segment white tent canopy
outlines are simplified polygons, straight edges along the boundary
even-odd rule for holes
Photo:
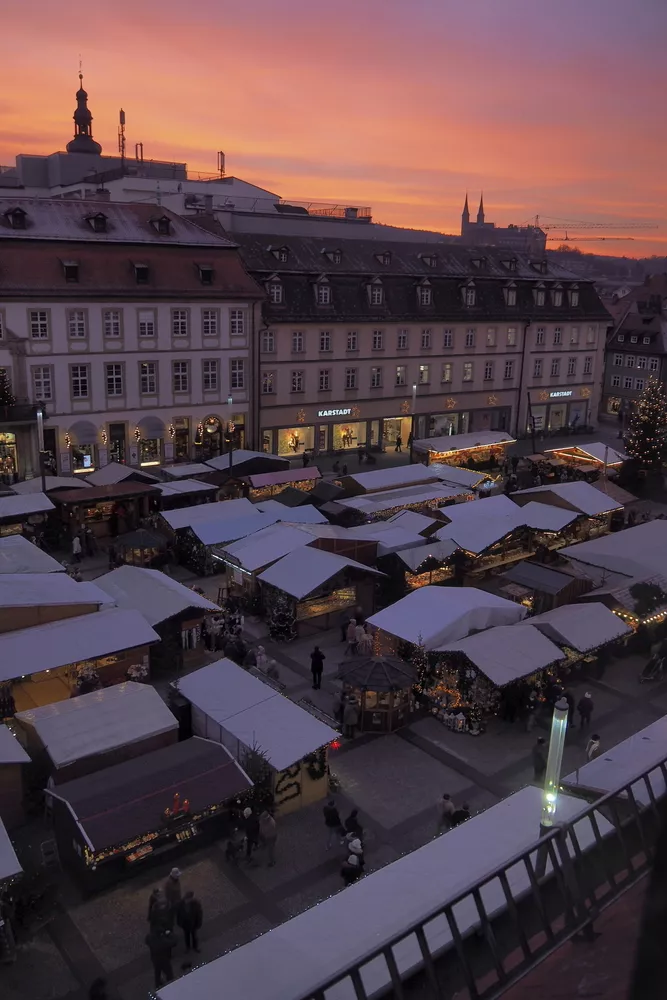
[[[233,543],[220,550],[221,555],[230,557],[244,569],[250,572],[254,572],[271,564],[284,556],[313,542],[313,537],[297,527],[276,523],[260,530]]]
[[[433,529],[437,526],[441,526],[442,522],[440,518],[435,518],[413,511],[405,510],[393,515],[385,522],[379,523],[390,524],[418,534],[425,533]]]
[[[382,491],[355,497],[336,500],[337,504],[343,507],[356,510],[363,514],[368,515],[378,514],[396,507],[423,504],[429,502],[441,502],[443,505],[454,498],[462,496],[467,490],[462,487],[451,487],[439,482],[435,482],[392,490]]]
[[[657,574],[663,574],[665,569],[665,554],[667,550],[667,521],[656,519],[633,527],[561,549],[559,554],[579,563],[632,577],[644,578]]]
[[[417,572],[427,559],[431,558],[439,562],[444,562],[458,549],[458,545],[454,541],[446,540],[428,544],[422,544],[412,548],[403,549],[397,553],[402,562],[413,572]]]
[[[10,730],[6,725],[0,725],[0,764],[17,764],[30,763],[30,757]]]
[[[279,520],[294,523],[310,523],[314,524],[323,523],[328,523],[327,517],[320,512],[316,507],[309,503],[305,503],[299,506],[291,507],[281,503],[277,500],[271,499],[255,504],[256,508],[264,513],[269,513],[275,515]]]
[[[91,488],[91,484],[81,478],[73,477],[44,476],[44,492],[47,493],[53,490],[62,489]],[[42,492],[42,481],[41,476],[21,482],[17,483],[12,486],[12,491],[19,495],[32,494]]]
[[[221,742],[238,758],[243,749],[256,747],[262,750],[272,767],[279,771],[288,767],[338,738],[339,734],[306,711],[228,659],[224,658],[181,678],[178,691],[193,704],[193,728],[196,735]]]
[[[87,605],[105,606],[113,603],[105,592],[94,582],[77,582],[66,574],[46,573],[25,573],[13,576],[6,574],[0,575],[0,607],[14,607],[18,608],[56,606]]]
[[[219,545],[232,542],[244,538],[276,523],[278,519],[274,513],[264,513],[255,510],[249,515],[245,515],[235,518],[226,518],[197,522],[193,524],[191,529],[193,533],[203,545]]]
[[[474,489],[480,486],[484,481],[490,479],[486,473],[446,464],[447,463],[431,463],[428,468],[431,473],[437,476],[440,480],[448,485],[455,486],[461,486]]]
[[[577,513],[547,504],[531,501],[520,508],[521,512],[521,517],[525,525],[540,530],[558,532],[578,518]]]
[[[118,568],[98,578],[95,582],[114,602],[118,607],[138,610],[152,627],[190,609],[199,609],[206,612],[219,611],[218,606],[161,571],[126,565]]]
[[[19,713],[15,716],[22,725],[31,727],[36,733],[56,768],[65,766],[83,758],[103,753],[178,729],[178,723],[156,690],[149,685],[131,682],[126,682],[63,701]]]
[[[202,474],[210,474],[211,470],[210,466],[200,463],[184,463],[167,466],[162,466],[160,470],[162,474],[172,479],[176,480]]]
[[[416,644],[421,641],[426,649],[432,650],[467,636],[473,631],[490,628],[494,626],[514,624],[524,618],[527,612],[526,608],[487,592],[473,588],[425,586],[414,591],[392,605],[376,613],[367,620],[369,624],[404,641]]]
[[[439,478],[438,473],[434,471],[434,467],[428,467],[420,463],[395,467],[354,474],[344,477],[345,480],[349,479],[368,494],[383,490],[408,486],[417,484],[437,482]]]
[[[560,506],[564,506],[573,511],[590,516],[602,515],[622,508],[622,504],[615,501],[590,484],[584,481],[575,481],[529,488],[512,493],[512,499],[519,503],[526,503],[531,500],[556,504]]]
[[[277,461],[285,468],[289,468],[289,460],[285,458],[267,453],[241,449],[232,450],[231,463],[232,470],[235,466],[241,465],[254,459],[259,459]],[[207,465],[216,470],[223,471],[227,471],[230,465],[230,461],[229,452],[206,461]]]
[[[438,652],[457,651],[465,654],[469,660],[497,686],[502,686],[546,667],[555,662],[564,660],[566,655],[537,629],[531,626],[529,618],[520,629],[513,626],[500,626],[480,632],[458,641],[439,647]]]
[[[345,568],[353,568],[371,574],[380,576],[384,575],[377,570],[351,559],[323,550],[308,547],[304,547],[285,556],[262,573],[259,578],[262,582],[270,584],[300,601]]]
[[[190,527],[204,522],[219,521],[223,519],[236,519],[257,513],[251,502],[245,498],[235,499],[195,505],[172,511],[162,512],[161,516],[174,531]]]
[[[0,680],[10,680],[38,672],[108,655],[159,641],[160,637],[148,624],[138,610],[109,609],[12,632],[0,634]]]
[[[19,862],[4,824],[0,817],[0,885],[4,880],[12,878],[18,875],[22,872],[22,868]]]
[[[160,482],[158,477],[150,473],[114,462],[103,466],[86,476],[87,482],[97,487],[113,485],[117,484],[133,477],[142,481]]]
[[[477,554],[499,541],[507,535],[526,524],[520,508],[504,495],[499,495],[488,498],[447,508],[442,513],[450,522],[436,532],[434,536],[440,540],[452,539],[462,548],[469,552]]]
[[[456,435],[449,435],[417,440],[413,442],[413,450],[419,452],[452,453],[477,447],[489,447],[513,443],[515,439],[505,432],[497,431],[478,431]]]
[[[37,546],[21,535],[10,535],[0,538],[0,575],[9,574],[41,574],[64,573],[64,566]]]
[[[547,449],[546,454],[557,451],[564,452],[575,450],[583,452],[598,462],[609,465],[618,465],[627,460],[628,456],[612,447],[599,442],[588,442],[590,443],[579,444],[579,443],[557,449]]]
[[[210,493],[217,488],[213,486],[193,479],[181,479],[163,483],[157,483],[156,487],[162,495],[168,498],[198,493]]]
[[[15,495],[0,497],[0,519],[14,518],[39,513],[43,513],[55,509],[50,499],[43,492],[37,492],[24,495]]]
[[[632,631],[623,621],[603,604],[590,602],[583,604],[564,605],[528,619],[523,625],[537,628],[546,636],[560,645],[567,646],[581,652],[587,652],[624,635]]]

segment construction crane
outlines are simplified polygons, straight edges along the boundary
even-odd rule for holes
[[[552,241],[562,243],[569,242],[578,243],[584,241],[634,241],[634,237],[599,236],[589,237],[570,237],[566,230],[565,237],[549,236],[547,238],[547,242]]]
[[[657,225],[638,222],[620,223],[611,223],[587,222],[579,220],[567,219],[559,220],[554,217],[547,217],[554,219],[553,223],[541,224],[539,215],[535,215],[533,226],[544,231],[559,230],[565,231],[567,236],[567,230],[593,229],[636,230],[658,229]]]

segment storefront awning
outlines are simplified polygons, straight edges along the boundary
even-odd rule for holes
[[[163,421],[159,417],[151,415],[146,415],[139,420],[138,427],[142,438],[148,440],[164,438],[165,429]]]
[[[75,423],[69,428],[68,433],[72,444],[82,446],[96,444],[98,441],[98,429],[91,421],[82,420]]]

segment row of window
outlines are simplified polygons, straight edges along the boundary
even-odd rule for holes
[[[333,290],[325,277],[314,285],[315,300],[318,305],[327,306],[333,304]],[[385,290],[380,279],[376,279],[367,285],[368,302],[372,306],[383,306],[386,300]],[[268,293],[271,304],[280,306],[285,300],[283,284],[275,280],[268,284]],[[432,288],[427,281],[418,286],[416,290],[418,306],[427,307],[433,304]],[[462,300],[465,306],[472,307],[476,305],[477,291],[471,279],[461,289]],[[517,289],[513,284],[503,288],[505,304],[511,308],[517,305]],[[558,287],[550,290],[550,304],[560,308],[564,302],[564,291]],[[539,287],[533,289],[533,301],[536,306],[546,306],[547,289]],[[569,306],[575,308],[579,305],[579,290],[572,289],[567,292]]]
[[[49,310],[28,310],[28,324],[31,340],[45,340],[51,337],[51,318]],[[66,311],[66,323],[69,339],[84,339],[88,336],[89,318],[87,309],[71,309]],[[117,309],[102,310],[102,328],[105,338],[118,338],[122,336],[124,319],[123,310]],[[172,309],[170,320],[171,333],[173,337],[189,337],[191,330],[191,311],[187,309]],[[157,314],[155,309],[138,309],[137,314],[137,329],[140,337],[155,337],[157,333]],[[220,313],[218,309],[201,309],[201,332],[204,337],[217,337],[220,329]],[[230,309],[230,335],[235,336],[244,336],[246,332],[246,311],[242,309]]]
[[[655,357],[637,356],[632,355],[614,354],[613,359],[613,367],[622,367],[625,362],[625,367],[635,367],[639,369],[647,369],[653,372],[657,371],[659,366],[659,359]]]
[[[567,358],[566,374],[569,376],[577,376],[578,358],[574,356]],[[550,377],[559,377],[561,374],[561,358],[552,358],[550,366]],[[533,369],[533,377],[538,378],[542,377],[544,373],[543,359],[539,358],[534,360]],[[591,375],[593,368],[593,356],[584,356],[583,375]]]
[[[32,370],[33,392],[35,401],[51,401],[54,397],[53,371],[51,366],[34,366]],[[89,364],[75,364],[69,366],[70,387],[72,399],[86,399],[90,397],[91,374]],[[106,397],[121,397],[125,395],[125,369],[122,363],[107,363],[104,367]],[[158,391],[158,362],[143,361],[139,363],[139,395],[155,395]],[[191,361],[173,361],[171,367],[172,392],[177,393],[189,393],[191,385]],[[202,361],[202,387],[205,392],[220,391],[220,359],[207,359]],[[246,359],[231,359],[230,364],[230,389],[240,391],[246,389]]]
[[[291,370],[290,377],[290,393],[300,393],[305,391],[306,370]],[[276,393],[276,371],[263,370],[261,381],[261,390],[263,395],[270,395]],[[344,389],[349,390],[359,389],[359,368],[346,367],[344,371]],[[328,391],[332,389],[332,369],[318,369],[318,391]],[[384,384],[384,368],[375,366],[370,369],[369,388],[381,388]],[[423,364],[418,366],[417,384],[424,385],[430,384],[434,365]],[[393,369],[394,377],[394,386],[408,386],[408,366],[398,365]],[[440,382],[445,384],[453,382],[454,365],[450,362],[446,362],[441,365]],[[464,362],[462,368],[462,382],[472,382],[474,378],[473,362]],[[513,380],[515,372],[515,360],[506,360],[503,366],[503,379]],[[492,360],[484,363],[484,381],[493,381],[495,364]]]
[[[635,344],[639,342],[639,335],[629,335],[629,342]],[[651,344],[651,336],[643,336],[640,341],[645,345]],[[617,336],[617,341],[622,344],[626,338],[624,333],[618,333]]]
[[[629,389],[644,390],[646,382],[645,378],[634,378],[627,376],[623,378],[623,388]],[[615,375],[611,379],[611,386],[617,388],[621,386],[621,376]]]

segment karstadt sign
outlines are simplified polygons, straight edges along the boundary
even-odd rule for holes
[[[346,408],[342,408],[324,409],[318,410],[317,415],[318,418],[334,417],[343,417],[350,416],[352,412],[351,406]]]

